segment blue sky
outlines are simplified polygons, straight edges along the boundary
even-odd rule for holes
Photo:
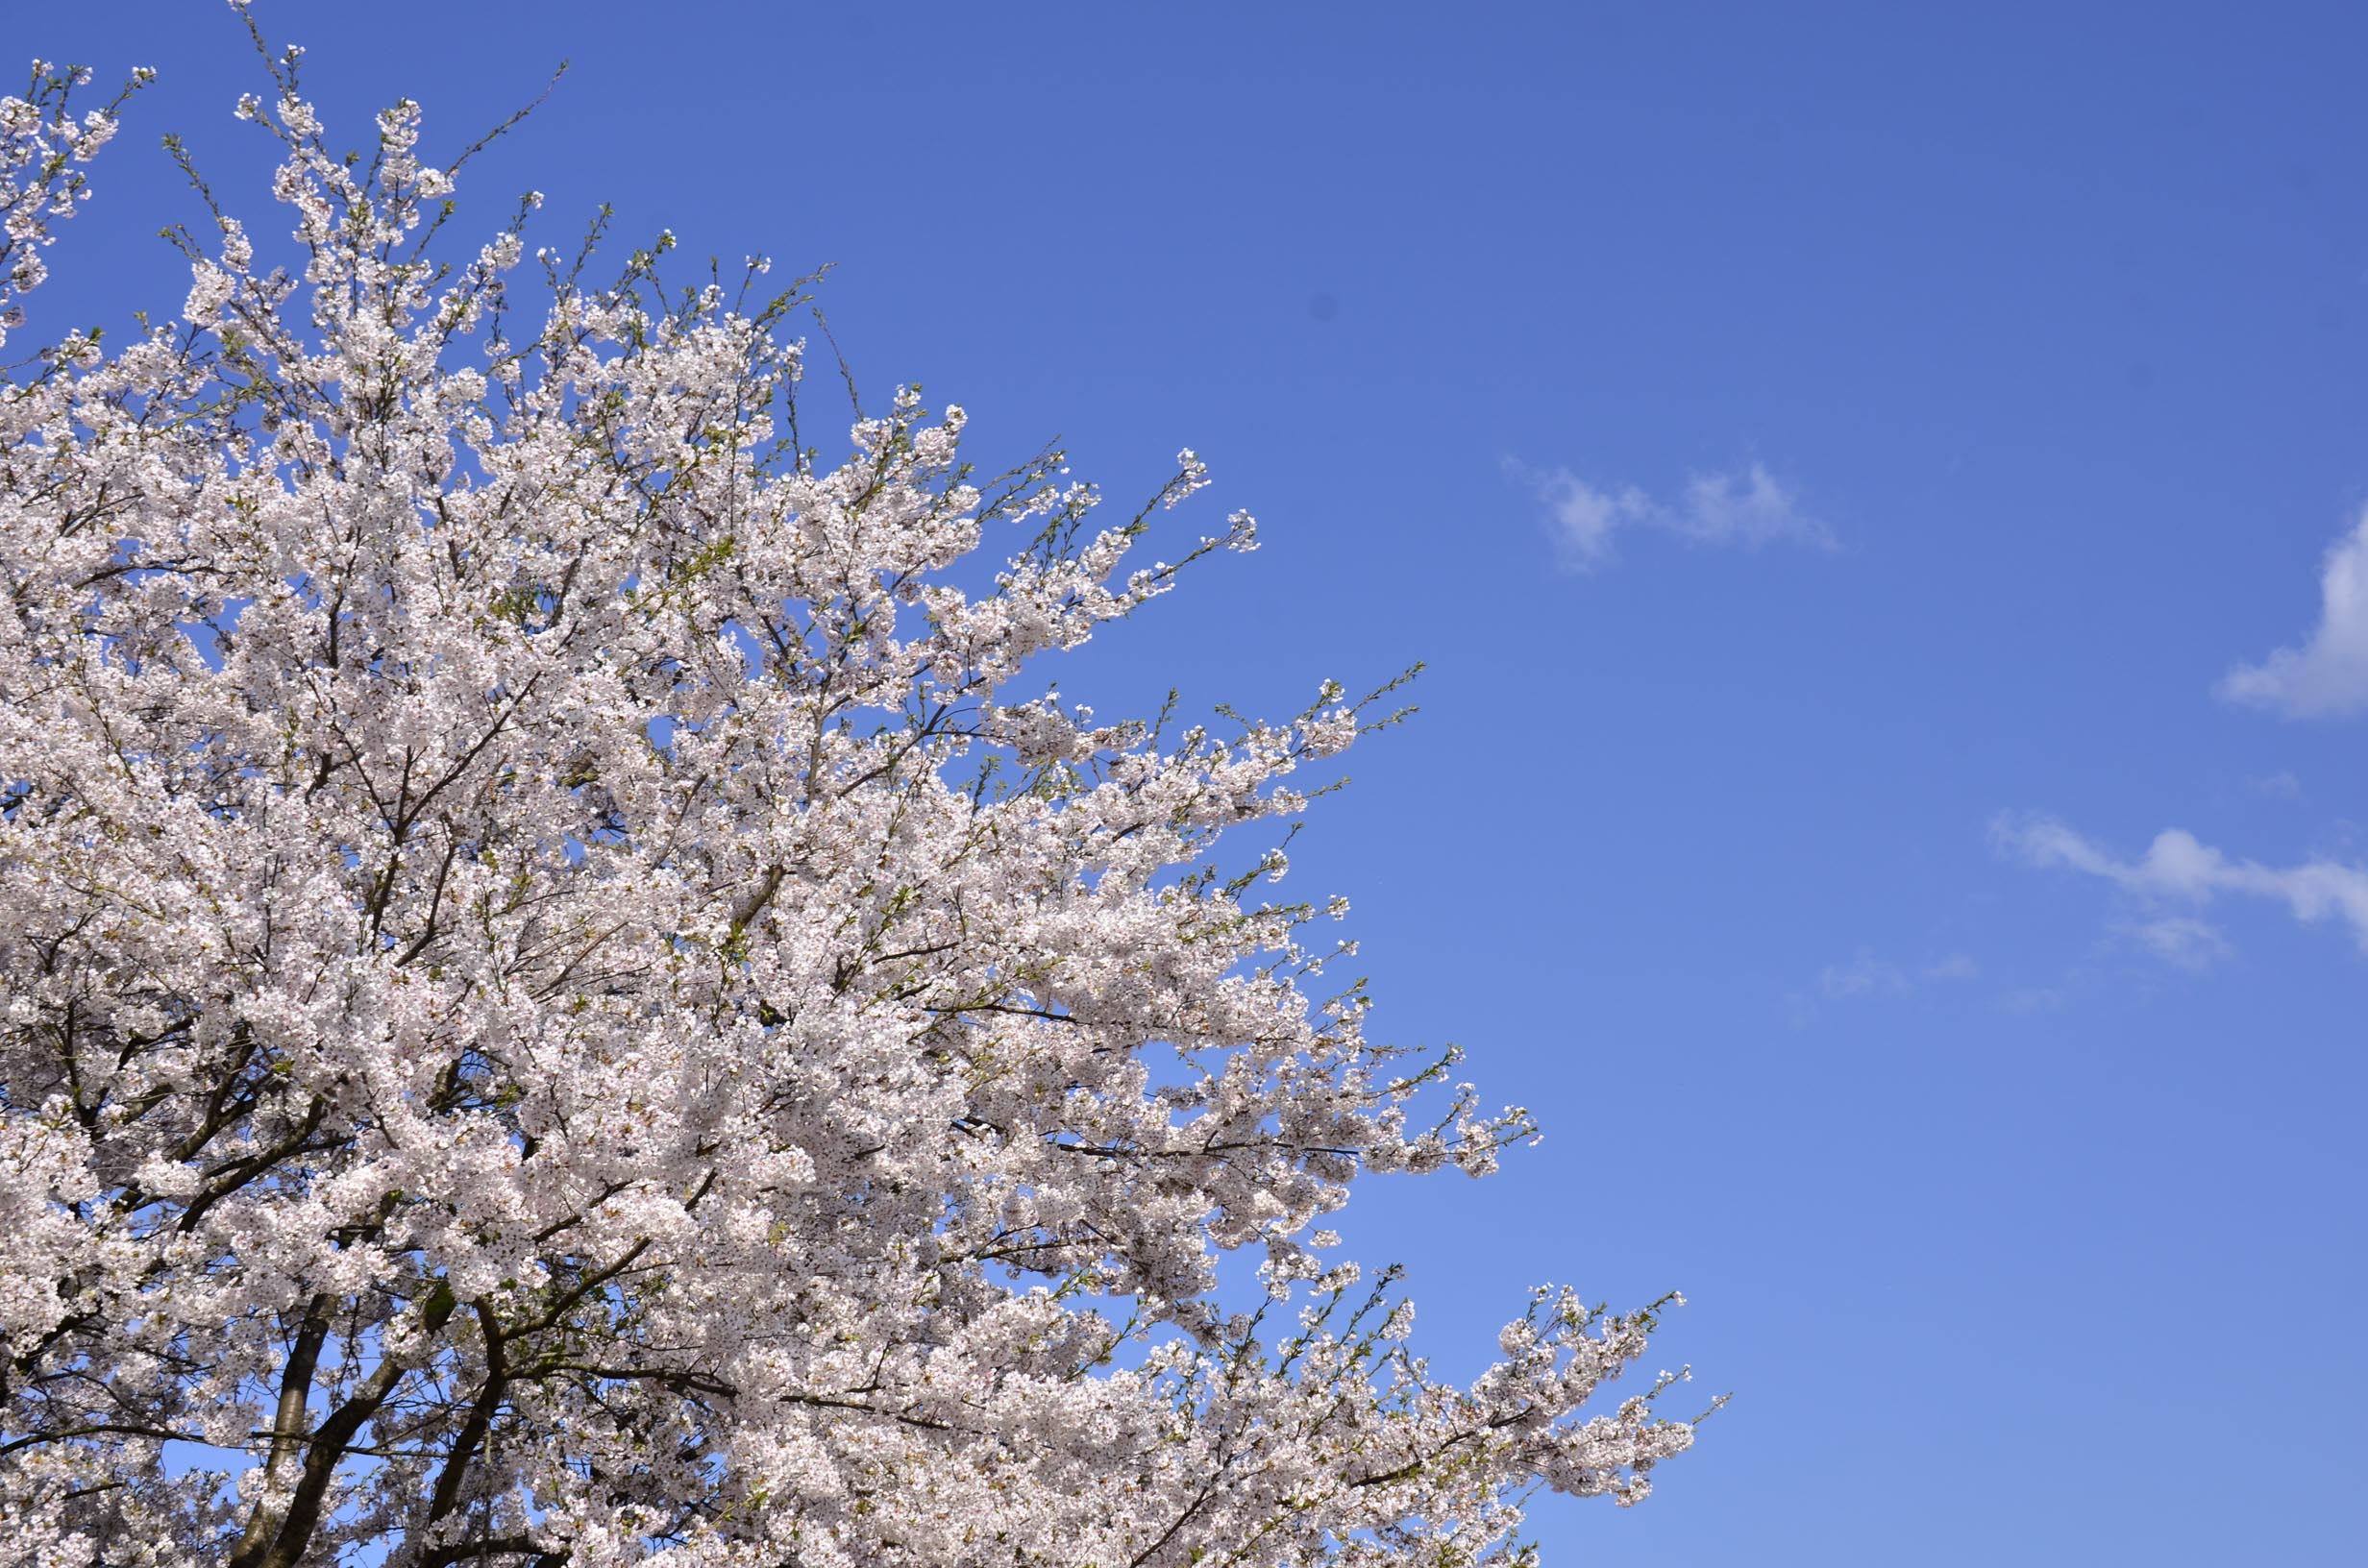
[[[2368,725],[2368,545],[2331,557],[2368,505],[2368,107],[2356,8],[1473,6],[986,6],[262,4],[347,136],[397,95],[425,102],[432,157],[531,96],[562,55],[575,68],[535,120],[467,171],[464,210],[488,231],[524,187],[546,190],[545,236],[568,236],[603,199],[629,239],[671,226],[690,253],[838,263],[824,303],[867,388],[912,380],[969,408],[981,453],[1018,456],[1055,432],[1116,501],[1148,493],[1187,443],[1214,465],[1202,524],[1243,505],[1265,533],[1062,674],[1063,690],[1114,714],[1179,684],[1189,704],[1295,712],[1320,677],[1369,683],[1423,658],[1419,719],[1355,756],[1356,782],[1293,845],[1294,882],[1352,897],[1388,1037],[1465,1043],[1488,1096],[1530,1104],[1549,1136],[1489,1183],[1377,1185],[1346,1216],[1352,1251],[1405,1262],[1439,1366],[1468,1372],[1535,1280],[1567,1280],[1618,1304],[1686,1289],[1660,1347],[1736,1397],[1641,1510],[1542,1506],[1536,1527],[1558,1560],[1599,1562],[2330,1561],[2364,1535],[2360,1021],[2368,898],[2359,763]],[[259,142],[228,110],[258,80],[234,19],[217,5],[10,7],[18,53],[161,70],[58,250],[36,325],[176,308],[186,272],[153,231],[200,214],[155,143],[177,129],[255,232],[270,231]]]

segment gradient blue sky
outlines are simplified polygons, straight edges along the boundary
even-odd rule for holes
[[[1378,1185],[1346,1216],[1355,1254],[1405,1260],[1437,1365],[1472,1371],[1532,1281],[1561,1278],[1621,1304],[1686,1289],[1659,1348],[1737,1397],[1641,1510],[1542,1505],[1536,1528],[1565,1563],[2330,1562],[2368,1534],[2360,1043],[2368,906],[2359,764],[2368,717],[2285,711],[2368,700],[2368,546],[2344,560],[2360,590],[2310,655],[2232,690],[2227,677],[2321,631],[2321,567],[2368,502],[2368,14],[2345,6],[936,6],[259,3],[345,137],[397,95],[426,103],[432,159],[531,95],[562,55],[576,68],[530,127],[472,166],[461,192],[481,230],[534,185],[555,241],[606,199],[631,240],[670,225],[690,253],[840,264],[824,300],[867,388],[911,380],[968,406],[981,453],[1015,457],[1056,431],[1116,502],[1148,492],[1187,443],[1215,466],[1201,522],[1247,506],[1267,534],[1063,674],[1063,689],[1114,714],[1179,684],[1189,704],[1291,712],[1321,676],[1372,681],[1422,657],[1419,720],[1354,757],[1356,781],[1294,845],[1295,883],[1351,896],[1389,1037],[1464,1042],[1489,1097],[1529,1103],[1550,1135],[1492,1181]],[[212,3],[12,4],[5,12],[17,53],[161,70],[58,250],[35,326],[177,309],[186,272],[153,231],[201,214],[155,144],[178,129],[258,234],[273,233],[257,137],[228,111],[259,81],[232,16]]]

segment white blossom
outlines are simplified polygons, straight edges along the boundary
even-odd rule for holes
[[[1441,1563],[1526,1560],[1512,1534],[1534,1485],[1632,1502],[1692,1433],[1640,1397],[1587,1414],[1654,1324],[1542,1291],[1468,1388],[1426,1371],[1394,1274],[1317,1260],[1360,1172],[1487,1168],[1531,1123],[1366,1034],[1363,988],[1316,981],[1350,946],[1301,939],[1344,903],[1258,903],[1251,885],[1287,874],[1276,829],[1310,798],[1290,780],[1385,719],[1330,682],[1295,720],[1171,733],[1043,698],[1038,662],[1169,592],[1191,560],[1253,542],[1246,513],[1175,564],[1128,571],[1143,523],[1104,527],[1056,453],[979,486],[960,459],[961,416],[901,392],[829,466],[800,446],[802,346],[777,332],[796,302],[660,286],[667,235],[597,286],[552,260],[536,325],[510,289],[526,248],[513,229],[442,265],[418,244],[456,173],[418,161],[418,106],[382,114],[375,158],[335,157],[290,75],[238,110],[280,139],[297,276],[263,271],[235,221],[193,263],[185,314],[112,351],[69,337],[0,395],[0,1506],[17,1560],[64,1565],[614,1565]],[[33,97],[0,99],[0,306],[25,290],[113,113],[70,119],[67,79],[39,66]],[[1229,1313],[1218,1291],[1227,1254],[1255,1259],[1269,1308]],[[1208,482],[1188,450],[1161,505]],[[957,568],[988,548],[1009,556],[993,581]]]

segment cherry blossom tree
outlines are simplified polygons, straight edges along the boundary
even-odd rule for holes
[[[12,1560],[49,1565],[607,1564],[1431,1563],[1527,1561],[1516,1529],[1535,1488],[1635,1502],[1693,1430],[1654,1410],[1665,1378],[1608,1408],[1591,1397],[1642,1354],[1654,1309],[1620,1315],[1542,1289],[1468,1387],[1428,1372],[1391,1271],[1363,1280],[1324,1226],[1362,1171],[1484,1173],[1532,1124],[1449,1083],[1454,1062],[1369,1041],[1363,986],[1326,977],[1350,947],[1320,935],[1345,905],[1274,901],[1282,830],[1310,800],[1292,779],[1392,716],[1329,685],[1288,723],[1106,722],[1042,691],[1045,662],[1169,591],[1191,560],[1254,542],[1244,514],[1165,565],[1129,566],[1139,537],[1205,481],[1192,453],[1141,514],[1111,527],[1051,452],[989,479],[960,459],[961,412],[901,392],[826,462],[800,400],[803,284],[768,294],[763,266],[670,286],[664,239],[596,281],[592,245],[530,251],[519,214],[473,252],[445,248],[456,168],[421,161],[414,104],[386,110],[364,158],[333,154],[287,50],[264,52],[271,88],[238,112],[279,142],[291,264],[271,268],[214,198],[181,313],[118,346],[66,334],[0,385],[0,1509]],[[0,100],[0,303],[11,323],[116,114],[69,109],[86,75],[37,65],[28,96]]]

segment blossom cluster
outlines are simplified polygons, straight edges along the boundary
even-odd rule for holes
[[[52,221],[72,216],[77,203],[89,197],[88,184],[77,165],[86,162],[115,135],[118,111],[128,95],[153,79],[153,70],[136,68],[114,102],[75,118],[67,108],[74,91],[88,85],[91,73],[80,66],[62,70],[47,61],[35,60],[27,97],[0,96],[0,345],[22,320],[18,298],[44,282],[48,271],[38,252],[54,239]]]
[[[1330,905],[1261,902],[1280,851],[1221,870],[1220,838],[1264,844],[1309,800],[1293,775],[1345,747],[1378,714],[1330,685],[1295,720],[1174,732],[1019,694],[1024,673],[1170,590],[1191,559],[1255,540],[1243,515],[1172,563],[1130,567],[1153,509],[1112,527],[1051,453],[987,480],[961,461],[962,415],[900,392],[830,464],[801,438],[799,292],[663,284],[664,240],[595,285],[584,256],[529,255],[519,220],[456,260],[439,258],[455,171],[421,160],[416,105],[388,109],[365,159],[333,155],[288,52],[241,116],[278,139],[293,244],[280,267],[220,213],[180,313],[110,353],[69,338],[0,392],[0,1506],[20,1561],[284,1568],[346,1561],[613,1565],[1454,1563],[1519,1559],[1520,1501],[1537,1485],[1632,1502],[1692,1433],[1639,1395],[1589,1414],[1590,1397],[1641,1355],[1652,1320],[1542,1292],[1469,1386],[1438,1381],[1412,1350],[1394,1274],[1361,1282],[1326,1227],[1362,1171],[1487,1170],[1529,1118],[1483,1110],[1447,1055],[1418,1059],[1367,1039],[1362,985],[1328,981]],[[23,293],[112,115],[71,121],[60,86],[0,103],[6,289]],[[1226,1257],[1255,1260],[1267,1305],[1232,1311]],[[1155,502],[1180,502],[1206,478],[1190,452]],[[1000,571],[960,570],[1001,535]],[[539,260],[531,311],[511,292]]]

